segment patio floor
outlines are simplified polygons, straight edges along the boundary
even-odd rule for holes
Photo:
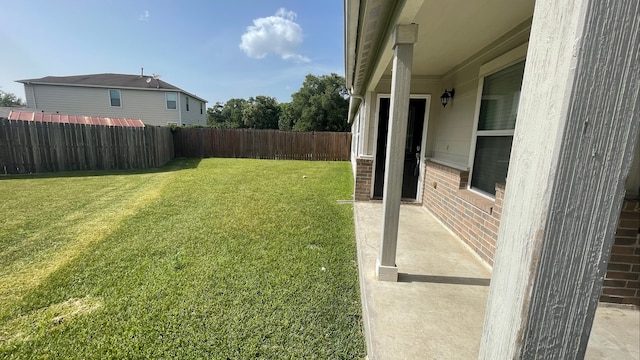
[[[399,279],[397,283],[375,281],[375,267],[380,239],[382,204],[378,202],[355,202],[354,207],[364,324],[369,360],[405,359],[477,359],[490,280],[490,270],[457,238],[442,225],[423,207],[414,205],[401,205],[401,212],[397,256]],[[599,306],[585,359],[640,359],[640,311],[628,308]]]

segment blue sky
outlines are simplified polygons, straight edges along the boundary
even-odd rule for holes
[[[208,100],[208,106],[231,99],[263,95],[276,97],[279,102],[288,102],[292,93],[300,88],[306,74],[322,75],[334,72],[344,77],[343,20],[343,0],[312,1],[304,0],[228,0],[222,1],[118,0],[110,1],[0,0],[0,8],[4,10],[0,27],[0,88],[24,98],[23,86],[13,81],[32,78],[100,73],[139,74],[142,66],[145,74],[160,74],[163,80]]]

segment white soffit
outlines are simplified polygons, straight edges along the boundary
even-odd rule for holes
[[[426,0],[416,15],[415,22],[419,24],[418,42],[414,48],[413,75],[429,75],[440,76],[478,52],[528,19],[533,15],[534,0],[485,0],[479,1],[457,0],[440,1]]]

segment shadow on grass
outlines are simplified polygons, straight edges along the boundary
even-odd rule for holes
[[[490,286],[490,279],[480,278],[461,277],[449,276],[445,276],[423,275],[418,274],[398,273],[398,282],[414,282],[435,283],[448,284],[465,285],[486,286]]]
[[[0,181],[12,179],[33,179],[56,178],[84,177],[97,176],[130,175],[160,173],[178,171],[188,169],[197,169],[201,160],[200,158],[175,158],[164,165],[160,167],[144,169],[124,169],[102,170],[69,171],[61,172],[42,173],[18,174],[0,175]]]

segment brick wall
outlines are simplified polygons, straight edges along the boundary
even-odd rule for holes
[[[640,200],[625,200],[621,213],[618,227],[608,266],[608,270],[605,277],[603,291],[599,301],[616,303],[640,305]]]
[[[468,182],[468,171],[460,170],[432,162],[426,162],[423,202],[423,206],[427,208],[478,254],[488,265],[493,265],[497,235],[504,197],[504,184],[497,184],[495,201],[488,199],[466,189]],[[600,301],[605,302],[640,305],[640,200],[625,200],[621,214],[614,244],[612,248],[611,255]]]
[[[355,186],[354,197],[356,201],[365,201],[370,200],[370,196],[372,187],[372,177],[373,159],[356,158],[356,171]]]
[[[484,197],[466,189],[469,175],[468,171],[459,170],[432,162],[426,161],[426,166],[423,197],[423,205],[427,208],[456,234],[460,238],[472,248],[483,260],[492,266],[494,256],[498,229],[504,196],[504,185],[498,184],[496,188],[496,197],[495,201]]]

